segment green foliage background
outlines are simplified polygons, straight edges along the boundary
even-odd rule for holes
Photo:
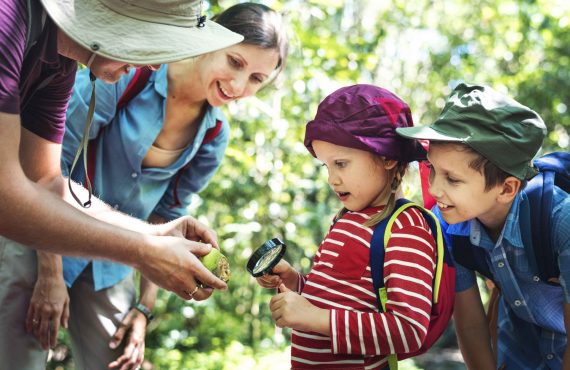
[[[437,116],[452,88],[460,81],[488,83],[538,111],[546,122],[549,132],[543,151],[568,150],[570,123],[570,6],[567,0],[394,0],[390,1],[370,0],[293,0],[263,2],[285,14],[292,41],[292,48],[286,71],[277,88],[268,88],[256,97],[229,106],[226,110],[232,126],[232,140],[222,167],[205,191],[195,198],[189,212],[216,230],[224,253],[230,258],[233,273],[229,291],[216,293],[205,302],[184,301],[167,292],[161,292],[156,308],[158,318],[150,325],[144,369],[288,369],[288,331],[277,330],[271,320],[267,304],[273,292],[261,289],[245,271],[246,260],[253,250],[272,237],[281,237],[288,246],[286,258],[299,270],[309,271],[311,258],[339,205],[329,192],[323,172],[303,146],[304,126],[315,114],[318,103],[335,88],[356,83],[372,83],[390,89],[410,104],[416,124],[428,123]],[[409,369],[454,367],[455,360],[442,357],[445,352],[440,352],[438,364],[408,360],[400,368]],[[213,15],[236,1],[211,1],[208,12]],[[419,189],[413,175],[405,188],[409,196],[419,200]],[[52,361],[50,367],[72,368],[68,358],[59,351],[60,361]],[[440,347],[454,346],[452,338]]]

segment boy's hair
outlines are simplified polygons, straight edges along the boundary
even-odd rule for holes
[[[410,128],[396,128],[397,133],[407,138],[429,140],[433,143],[438,141],[460,143],[467,145],[505,172],[521,180],[526,180],[536,175],[537,171],[532,164],[532,160],[540,148],[546,132],[546,128],[540,116],[531,109],[496,91],[487,86],[469,85],[461,83],[452,92],[443,110],[435,122],[428,126],[421,126]]]
[[[473,169],[483,175],[485,180],[485,191],[489,191],[494,187],[501,184],[509,177],[513,177],[514,176],[504,171],[488,159],[466,144],[453,142],[432,142],[429,146],[444,145],[452,145],[459,151],[466,152],[474,155],[476,157],[468,163],[468,167]],[[521,181],[520,189],[523,188],[527,181],[518,179]]]

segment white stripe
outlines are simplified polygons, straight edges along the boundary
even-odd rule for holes
[[[328,267],[332,269],[333,268],[333,264],[326,262],[324,262],[320,261],[316,263],[315,266],[318,265],[323,265]]]
[[[345,316],[345,339],[347,343],[347,353],[350,354],[352,353],[350,338],[349,323],[349,318],[348,311],[346,311],[344,312]]]
[[[398,317],[394,316],[400,335],[401,338],[404,346],[405,351],[403,352],[407,353],[409,352],[409,348],[405,334],[403,331],[403,329],[400,321]]]
[[[372,283],[373,283],[373,282],[372,278],[365,277],[361,277],[361,280],[366,281]]]
[[[325,336],[321,336],[305,333],[307,332],[296,331],[298,330],[294,330],[290,331],[295,335],[301,337],[315,340],[330,341],[330,337]],[[331,310],[334,315],[335,310]],[[335,324],[333,321],[333,325]]]
[[[413,226],[415,226],[414,222],[412,218],[408,212],[406,211],[403,212],[403,213],[407,218],[408,219],[410,224]]]
[[[365,366],[364,370],[368,370],[380,367],[382,365],[388,362],[388,358],[386,357],[383,358],[375,363]]]
[[[337,257],[340,255],[336,252],[335,252],[328,250],[324,249],[326,250],[322,250],[323,255],[324,254],[326,254],[336,257]]]
[[[331,332],[333,344],[333,351],[334,353],[338,353],[337,333],[336,321],[337,311],[335,310],[331,310],[331,319],[332,325]]]
[[[358,325],[358,329],[360,345],[361,353],[363,356],[366,352],[366,349],[364,343],[363,331],[362,318],[362,314],[364,313],[358,312],[357,311]]]
[[[371,217],[368,215],[364,213],[356,212],[349,212],[349,214],[351,214],[359,216],[366,219],[367,220],[369,220]]]
[[[344,242],[329,238],[326,238],[321,245],[322,245],[326,242],[333,244],[339,245],[340,246],[344,246]]]
[[[389,347],[389,353],[394,353],[394,347],[392,341],[391,334],[389,330],[387,321],[384,314],[382,314],[381,317],[383,323],[386,339],[388,343]]]
[[[396,225],[398,229],[402,229],[403,227],[402,223],[396,218],[394,222]]]
[[[417,346],[417,348],[420,348],[422,344],[419,337],[417,332],[416,327],[412,326],[410,326],[410,328],[412,331],[416,340]]]
[[[351,295],[335,290],[331,289],[326,286],[318,284],[312,281],[308,281],[306,284],[320,289],[329,293],[347,298],[360,304],[367,307],[372,309],[376,307],[376,305],[359,299]]]
[[[361,242],[364,245],[369,248],[370,246],[369,242],[356,235],[349,232],[341,229],[336,228],[330,231],[332,232],[330,233],[334,232],[346,235]]]
[[[380,350],[378,341],[376,329],[374,319],[374,317],[372,313],[368,313],[369,318],[371,327],[371,330],[373,338],[375,348],[375,352],[376,354],[380,354]]]
[[[387,285],[386,282],[392,278],[398,278],[404,280],[408,282],[414,282],[425,287],[427,289],[431,291],[432,287],[432,286],[419,279],[414,278],[407,275],[392,273],[385,277],[385,285]]]
[[[416,307],[410,305],[406,302],[401,302],[397,301],[387,300],[387,303],[394,305],[394,306],[405,307],[412,311],[413,311],[427,318],[428,319],[430,319],[430,314],[429,314],[422,310]]]
[[[384,263],[384,267],[389,266],[393,264],[414,268],[423,272],[429,276],[431,278],[429,279],[433,279],[433,271],[429,270],[421,265],[416,263],[408,262],[401,260],[393,259],[389,261]]]
[[[432,304],[432,303],[431,299],[429,299],[422,295],[414,292],[412,292],[406,289],[398,288],[389,288],[388,287],[387,292],[395,292],[403,294],[409,296],[414,297],[423,301],[430,305]]]
[[[420,242],[425,245],[431,250],[434,250],[434,246],[427,240],[422,237],[417,236],[412,234],[396,233],[392,233],[390,238],[398,238],[411,239]]]
[[[344,223],[352,225],[364,231],[365,231],[371,235],[372,235],[373,231],[370,227],[365,226],[362,224],[351,220],[345,219],[343,218],[338,221],[338,223]]]
[[[348,306],[342,305],[335,302],[323,299],[319,297],[308,294],[304,292],[301,295],[306,298],[310,300],[319,302],[327,304],[333,307],[339,308],[345,310],[353,310],[353,308]]]
[[[418,255],[426,259],[432,266],[435,269],[436,264],[434,259],[430,256],[429,256],[425,253],[414,248],[403,247],[399,246],[391,246],[387,248],[386,249],[386,255],[387,253],[398,252],[396,251],[410,253]]]
[[[297,357],[292,355],[291,359],[297,362],[314,365],[333,364],[363,364],[363,359],[351,360],[328,361],[322,362],[324,361],[313,361],[302,358]]]
[[[318,275],[328,280],[350,287],[368,295],[371,297],[376,298],[375,294],[369,290],[357,285],[347,282],[343,280],[339,280],[321,271],[314,271],[314,270],[310,273],[317,275]]]
[[[397,311],[393,311],[392,313],[394,316],[398,316],[407,321],[411,324],[414,325],[422,330],[422,331],[425,335],[427,333],[427,329],[416,321],[408,317]]]
[[[313,353],[329,353],[330,355],[331,351],[330,348],[326,348],[320,349],[302,346],[292,343],[291,346],[302,351]]]

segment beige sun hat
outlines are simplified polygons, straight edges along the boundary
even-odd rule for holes
[[[75,41],[98,55],[111,59],[132,64],[143,65],[167,63],[184,59],[224,48],[243,41],[243,36],[233,32],[212,21],[201,19],[202,1],[198,0],[40,0],[46,11],[59,28]]]

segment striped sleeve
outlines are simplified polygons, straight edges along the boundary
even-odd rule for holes
[[[429,324],[432,302],[432,282],[434,277],[436,264],[436,253],[435,242],[428,225],[419,210],[412,208],[402,213],[397,219],[392,228],[392,233],[386,249],[384,265],[384,278],[388,299],[385,313],[373,312],[362,312],[350,310],[336,309],[331,310],[331,349],[335,354],[386,355],[392,353],[405,353],[417,351],[425,338]]]

